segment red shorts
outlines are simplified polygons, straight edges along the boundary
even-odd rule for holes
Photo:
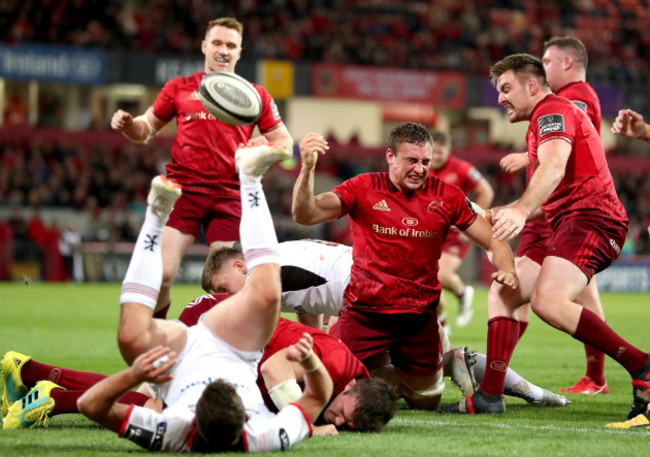
[[[446,238],[441,248],[442,252],[457,256],[462,259],[466,257],[470,250],[472,246],[472,242],[465,238],[464,243],[461,239],[461,232],[451,229],[448,233]]]
[[[597,273],[605,269],[613,263],[619,256],[626,237],[627,228],[619,223],[599,217],[581,215],[562,221],[554,232],[547,250],[547,256],[554,256],[566,259],[573,263],[586,275],[589,281]]]
[[[443,360],[441,342],[439,337],[437,316],[426,314],[389,314],[360,312],[344,308],[340,313],[339,319],[330,333],[339,338],[351,349],[353,354],[363,362],[370,357],[388,351],[390,355],[392,364],[411,376],[431,376],[441,369]]]
[[[544,220],[539,220],[533,222],[527,223],[522,231],[516,252],[516,257],[521,257],[525,256],[537,263],[541,265],[546,254],[548,245],[550,241],[553,232],[549,223]]]
[[[215,241],[239,241],[239,228],[241,216],[241,203],[239,197],[209,197],[205,195],[188,192],[183,192],[170,215],[167,225],[176,229],[183,233],[198,236],[200,228],[204,229],[208,245]]]

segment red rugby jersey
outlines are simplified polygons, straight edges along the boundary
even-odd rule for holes
[[[559,89],[555,95],[566,98],[579,107],[588,116],[595,128],[597,133],[600,135],[601,125],[601,109],[599,99],[593,88],[587,82],[574,82],[566,85]]]
[[[342,215],[348,214],[353,242],[353,263],[350,282],[343,297],[347,308],[382,313],[434,313],[438,303],[441,287],[437,278],[438,264],[442,245],[452,224],[463,231],[472,224],[476,217],[467,198],[460,189],[430,175],[419,189],[409,194],[402,193],[391,183],[388,173],[365,173],[348,180],[334,189],[342,204]]]
[[[444,166],[437,170],[431,169],[429,173],[434,176],[444,181],[445,183],[454,185],[460,188],[465,194],[476,188],[482,176],[478,169],[469,162],[450,155],[448,160]]]
[[[576,105],[567,99],[550,94],[536,105],[532,114],[527,134],[527,141],[530,164],[528,170],[529,178],[539,165],[537,154],[539,145],[548,140],[560,138],[572,144],[572,152],[567,164],[564,178],[550,196],[542,205],[547,220],[554,226],[564,218],[586,213],[615,221],[626,227],[628,220],[624,209],[617,196],[612,177],[607,164],[601,140],[590,120]]]
[[[333,382],[333,391],[332,398],[341,393],[349,382],[353,379],[369,379],[370,375],[364,365],[354,356],[349,348],[337,338],[314,328],[281,317],[273,335],[265,347],[263,356],[260,362],[260,366],[272,355],[298,341],[304,332],[310,333],[314,341],[313,349],[329,372]],[[273,411],[277,409],[270,398],[262,377],[258,375],[257,383],[263,396],[265,404]]]
[[[272,97],[263,87],[253,84],[261,98],[263,107],[261,116],[256,123],[248,126],[233,126],[219,121],[204,108],[198,96],[198,86],[205,73],[199,72],[190,76],[175,78],[166,83],[153,105],[153,112],[159,119],[168,122],[176,118],[177,134],[171,150],[172,160],[167,166],[167,176],[181,185],[183,190],[211,196],[239,196],[239,182],[235,167],[234,154],[240,144],[248,142],[252,135],[256,124],[262,133],[268,132],[281,123],[281,118]]]

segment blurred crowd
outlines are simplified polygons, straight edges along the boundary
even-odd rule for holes
[[[197,56],[207,21],[220,16],[235,16],[244,23],[244,60],[265,58],[440,70],[456,70],[484,76],[493,62],[517,51],[541,55],[543,42],[551,36],[577,34],[586,45],[590,55],[589,80],[620,84],[639,83],[649,71],[650,27],[650,0],[590,0],[537,2],[530,0],[408,0],[225,0],[217,2],[206,0],[0,0],[0,40],[6,44],[26,42],[99,47],[106,50]],[[162,172],[169,157],[170,139],[160,137],[148,145],[134,145],[115,133],[103,132],[72,133],[60,131],[44,135],[17,129],[0,131],[0,211],[0,280],[10,277],[9,265],[16,259],[42,264],[41,276],[52,281],[78,278],[73,261],[82,241],[120,242],[134,240],[140,221],[132,215],[143,215],[151,177]],[[629,238],[623,253],[650,254],[650,243],[645,228],[650,222],[650,177],[642,170],[612,167],[617,189],[631,219]],[[386,169],[383,151],[364,147],[355,141],[343,144],[330,136],[331,152],[319,162],[319,178],[333,185],[359,173]],[[491,182],[496,192],[495,204],[506,203],[522,193],[525,185],[523,175],[506,175],[498,168],[498,160],[512,149],[495,145],[481,160],[479,168]],[[276,169],[264,180],[268,201],[279,221],[290,220],[291,190],[296,170]],[[27,125],[28,109],[18,96],[8,98],[3,115],[4,126]],[[58,220],[44,222],[39,211],[44,207],[83,213],[84,221]],[[346,223],[325,225],[323,236],[334,241],[349,242]],[[294,225],[281,223],[277,233],[282,240],[305,236]],[[458,152],[470,159],[475,151],[464,149]]]
[[[19,257],[38,257],[46,249],[52,250],[68,224],[63,220],[47,225],[40,216],[40,208],[73,209],[84,217],[77,232],[83,241],[119,242],[135,240],[140,221],[132,215],[143,215],[151,177],[164,171],[164,164],[169,158],[169,140],[154,142],[146,146],[133,144],[124,140],[121,136],[104,132],[90,133],[51,132],[43,137],[32,130],[30,135],[11,135],[0,142],[0,200],[9,212],[0,231],[0,247],[11,233],[14,240],[24,242],[15,246]],[[642,170],[618,169],[613,167],[612,171],[619,195],[631,220],[630,237],[626,253],[650,254],[647,232],[643,228],[650,224],[650,176]],[[319,161],[319,178],[332,187],[343,180],[360,173],[387,169],[383,149],[367,148],[355,143],[342,143],[329,136],[331,151]],[[511,201],[523,192],[525,185],[524,174],[506,174],[498,166],[498,160],[510,150],[495,149],[474,151],[461,149],[454,152],[471,160],[472,154],[480,164],[479,168],[495,188],[495,205]],[[265,188],[270,207],[276,217],[290,219],[292,186],[297,169],[275,168],[265,180]],[[347,242],[345,227],[333,223],[328,228],[327,238]],[[291,239],[302,236],[293,225],[277,227],[280,239]],[[40,254],[24,248],[30,240],[39,244]],[[103,141],[104,136],[116,141]]]
[[[197,54],[207,21],[220,16],[235,16],[245,25],[244,59],[266,58],[461,71],[485,75],[492,63],[508,54],[523,52],[541,55],[543,42],[551,36],[577,34],[590,51],[590,79],[612,82],[640,82],[650,69],[646,56],[650,45],[650,8],[647,0],[550,0],[543,2],[528,0],[409,0],[226,0],[217,2],[206,0],[2,0],[0,4],[0,40],[7,42],[40,42],[152,53]]]

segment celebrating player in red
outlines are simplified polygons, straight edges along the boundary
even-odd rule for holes
[[[575,37],[555,37],[545,42],[545,52],[542,60],[550,88],[557,95],[568,99],[586,113],[599,134],[601,125],[601,112],[599,100],[594,90],[586,81],[586,72],[588,60],[587,52],[582,42]],[[552,230],[547,220],[541,219],[527,223],[521,235],[516,254],[516,263],[521,281],[525,281],[523,275],[532,275],[533,282],[539,275],[546,249],[551,240]],[[604,376],[604,353],[590,346],[585,344],[587,367],[586,375],[571,387],[560,392],[594,394],[605,394],[609,392],[608,386]],[[583,291],[574,300],[605,321],[605,317],[598,291],[595,276]],[[502,159],[501,164],[506,171],[513,172],[528,166],[528,153],[512,153]],[[530,306],[520,308],[518,312],[520,323],[520,337],[524,332],[529,322]]]
[[[442,379],[442,354],[436,310],[441,290],[437,275],[437,267],[443,241],[452,225],[459,228],[485,249],[491,251],[498,270],[493,277],[513,288],[518,284],[511,250],[507,243],[493,239],[489,224],[475,214],[465,195],[457,188],[429,175],[432,153],[433,141],[427,129],[419,124],[404,122],[390,132],[386,158],[390,170],[386,173],[365,173],[348,180],[331,191],[315,196],[313,190],[315,168],[318,154],[326,152],[328,145],[324,138],[316,133],[308,134],[300,143],[302,167],[294,188],[292,212],[295,220],[303,224],[314,224],[348,215],[353,239],[353,263],[350,282],[344,293],[345,307],[331,333],[340,338],[369,369],[384,367],[387,351],[395,371],[383,375],[393,375],[399,384],[402,395],[412,407],[436,409],[444,386]]]
[[[645,411],[650,397],[650,357],[623,339],[595,314],[573,301],[596,273],[608,267],[619,255],[626,235],[628,220],[624,209],[617,196],[598,133],[583,111],[569,100],[553,95],[547,82],[542,61],[528,54],[515,54],[497,62],[491,69],[492,80],[499,93],[499,102],[506,110],[510,123],[530,120],[526,138],[530,162],[528,187],[520,199],[499,210],[494,217],[494,235],[498,240],[518,236],[528,218],[544,215],[553,231],[537,281],[522,281],[520,289],[492,288],[501,295],[500,307],[490,306],[490,319],[488,323],[488,357],[486,374],[478,392],[457,404],[446,405],[445,411],[466,413],[500,413],[506,410],[502,398],[504,375],[519,337],[518,307],[530,300],[533,311],[545,322],[600,350],[621,364],[632,376],[633,404],[628,417],[633,417]]]
[[[209,22],[202,45],[205,62],[204,71],[185,77],[174,78],[165,85],[152,106],[143,114],[134,118],[130,113],[119,110],[112,116],[111,127],[136,142],[147,142],[175,117],[178,132],[172,148],[172,161],[166,167],[167,175],[182,187],[183,195],[177,203],[164,230],[163,243],[163,282],[156,309],[156,317],[164,317],[170,305],[170,288],[176,276],[182,258],[203,227],[208,245],[213,249],[223,244],[230,245],[239,238],[238,228],[241,215],[238,178],[235,168],[235,151],[242,144],[264,145],[273,142],[278,148],[291,150],[294,142],[281,119],[273,99],[263,87],[255,85],[263,104],[262,114],[256,123],[248,126],[232,126],[217,120],[205,110],[198,97],[198,86],[204,74],[215,71],[233,72],[241,56],[243,27],[236,19],[225,17]],[[251,139],[256,125],[262,135]]]

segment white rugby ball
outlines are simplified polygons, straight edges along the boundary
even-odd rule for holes
[[[207,111],[224,123],[241,126],[253,124],[259,117],[262,110],[262,102],[259,94],[253,85],[240,76],[231,72],[217,71],[205,75],[200,82],[198,90],[200,100]]]

